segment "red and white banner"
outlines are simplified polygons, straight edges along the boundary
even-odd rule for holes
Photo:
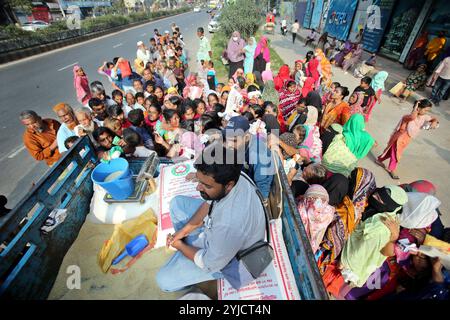
[[[218,280],[218,296],[219,300],[300,300],[301,298],[297,287],[287,251],[284,242],[282,234],[282,223],[281,219],[277,219],[270,221],[270,228],[271,244],[274,250],[274,257],[273,261],[266,269],[260,277],[246,286],[238,290],[234,289],[225,279]]]
[[[187,175],[196,171],[194,167],[194,162],[192,160],[162,167],[159,178],[159,200],[158,223],[158,233],[157,242],[154,248],[165,247],[167,235],[175,232],[172,223],[170,216],[170,201],[176,196],[181,195],[196,198],[200,198],[200,193],[196,191],[197,183],[185,180]]]

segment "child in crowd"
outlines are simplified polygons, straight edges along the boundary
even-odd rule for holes
[[[148,157],[152,155],[155,151],[150,150],[144,146],[144,144],[140,135],[132,129],[128,128],[123,131],[123,140],[126,142],[130,149],[134,153],[131,153],[131,156],[136,157]]]

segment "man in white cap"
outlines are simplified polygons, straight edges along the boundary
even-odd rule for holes
[[[151,61],[151,54],[149,49],[147,49],[142,40],[137,42],[137,47],[138,47],[136,55],[137,55],[137,59],[139,59],[143,61],[144,65],[144,67],[146,66],[147,62]]]

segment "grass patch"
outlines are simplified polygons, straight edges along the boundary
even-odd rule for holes
[[[227,45],[228,41],[224,33],[220,32],[215,32],[211,40],[211,49],[213,54],[213,58],[212,58],[214,65],[218,82],[222,82],[226,84],[228,80],[228,67],[223,64],[221,59],[223,51]]]
[[[219,31],[213,34],[211,41],[211,47],[213,54],[213,58],[214,65],[216,72],[216,76],[219,82],[227,83],[228,79],[228,66],[223,65],[221,58],[222,54],[228,43],[228,39],[225,34]],[[269,40],[269,44],[271,59],[271,69],[275,75],[280,68],[285,63],[278,54],[275,50],[270,44],[270,38]],[[258,31],[254,37],[258,40],[262,36],[261,31]]]

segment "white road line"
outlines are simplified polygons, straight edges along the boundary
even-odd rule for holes
[[[113,46],[113,48],[115,48],[119,47],[123,45],[123,43],[119,43],[119,44]]]
[[[75,62],[71,64],[62,68],[58,69],[58,71],[61,71],[71,67],[79,63],[77,62]]]
[[[148,33],[145,33],[141,34],[141,36],[146,36],[147,34]]]
[[[19,153],[25,149],[25,146],[19,146],[21,147],[17,147],[8,154],[0,158],[0,162],[6,159],[6,158],[11,159],[18,155]]]
[[[18,155],[19,153],[25,149],[25,146],[24,146],[20,147],[20,148],[9,155],[8,158],[11,159]]]

